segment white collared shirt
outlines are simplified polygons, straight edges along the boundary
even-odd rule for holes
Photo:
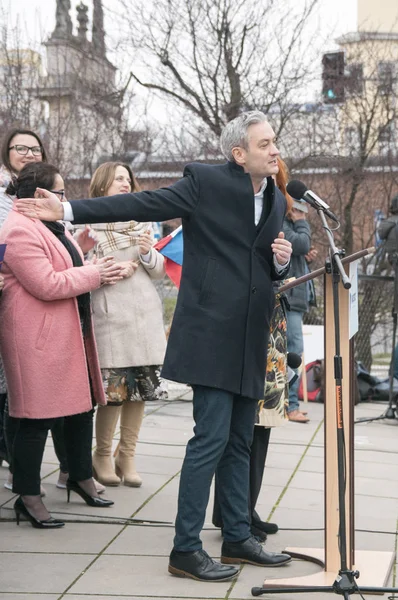
[[[256,226],[257,226],[261,218],[262,213],[263,209],[264,197],[264,192],[267,186],[267,178],[264,178],[259,191],[254,194],[254,221]],[[287,266],[288,262],[281,266],[276,259],[276,257],[274,254],[273,260],[275,268],[278,273],[282,272]]]
[[[264,192],[267,186],[267,178],[264,178],[263,182],[262,182],[260,190],[254,195],[254,217],[255,225],[257,226],[260,220],[263,208],[263,198]]]

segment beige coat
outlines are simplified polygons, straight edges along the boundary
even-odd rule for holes
[[[135,245],[121,250],[113,250],[110,254],[118,261],[134,260],[140,263],[138,268],[131,277],[124,279],[112,286],[104,286],[92,292],[92,299],[94,326],[101,368],[117,368],[135,366],[159,365],[163,363],[166,345],[166,339],[164,329],[162,305],[160,298],[152,280],[164,277],[164,258],[156,250],[152,249],[150,262],[146,263],[139,259],[138,245]],[[96,234],[100,242],[104,240],[105,232],[96,230]]]

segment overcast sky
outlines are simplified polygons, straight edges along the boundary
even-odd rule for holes
[[[25,26],[29,33],[29,37],[39,40],[52,31],[55,23],[55,12],[56,0],[0,0],[0,6],[13,16],[13,20],[18,17]],[[356,12],[357,0],[320,0],[320,10],[321,24],[324,30],[319,32],[322,36],[330,34],[330,40],[326,49],[333,48],[332,38],[356,29]],[[104,0],[105,13],[107,9],[114,10],[118,5],[118,0]],[[72,8],[71,13],[73,17],[76,13],[75,8],[80,2],[80,0],[71,0]],[[84,1],[91,9],[92,0],[84,0]],[[296,0],[299,2],[303,0]]]
[[[54,29],[55,23],[56,0],[0,0],[0,18],[5,15],[9,18],[8,27],[18,22],[19,27],[26,35],[27,41],[36,43],[36,50],[41,40],[45,40]],[[321,40],[326,39],[324,51],[337,49],[333,40],[342,34],[356,30],[357,14],[357,0],[320,0],[318,15],[314,20],[314,36],[319,35]],[[135,110],[137,118],[147,110],[160,121],[168,120],[168,114],[164,109],[164,99],[159,99],[152,95],[145,94],[141,89],[135,89]],[[105,12],[105,29],[111,38],[117,38],[117,21],[112,14],[120,8],[119,0],[103,0]],[[305,99],[311,101],[319,91],[319,85],[315,84],[313,89],[305,90]],[[71,0],[72,9],[71,14],[75,24],[76,8],[81,0]],[[120,57],[111,55],[109,57],[117,66],[121,67]],[[91,23],[91,14],[92,0],[82,0],[89,8],[89,15]],[[293,0],[298,5],[306,0]],[[24,41],[22,37],[21,46],[23,47]],[[285,0],[276,0],[280,3]]]

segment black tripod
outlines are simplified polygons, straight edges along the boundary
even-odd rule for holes
[[[335,244],[333,234],[328,225],[322,208],[318,206],[317,210],[327,235],[330,248],[330,258],[326,264],[326,271],[332,275],[333,293],[333,308],[335,339],[334,374],[336,397],[337,454],[338,474],[339,536],[340,569],[332,586],[284,587],[253,587],[251,592],[254,597],[266,594],[331,592],[343,596],[345,600],[349,600],[351,595],[359,591],[356,580],[359,576],[359,572],[348,569],[347,552],[346,523],[346,508],[345,504],[346,484],[345,439],[344,431],[342,387],[343,376],[342,367],[342,358],[340,352],[340,324],[339,301],[339,285],[341,280],[345,289],[349,289],[351,285],[350,281],[345,272],[341,261],[344,251],[338,249]],[[398,588],[363,587],[359,592],[370,593],[398,592]]]
[[[371,422],[379,420],[398,418],[398,413],[397,394],[394,394],[394,374],[396,355],[396,343],[398,319],[398,256],[395,252],[392,264],[394,268],[394,295],[392,312],[393,324],[392,349],[389,371],[389,403],[386,411],[377,417],[359,418],[355,423],[360,423]]]

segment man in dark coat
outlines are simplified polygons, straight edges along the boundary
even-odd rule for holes
[[[290,561],[290,555],[266,552],[250,532],[248,504],[250,450],[258,400],[263,397],[269,324],[274,304],[272,281],[286,276],[292,247],[281,232],[286,206],[286,199],[275,186],[272,177],[278,170],[275,135],[264,114],[253,110],[229,122],[222,132],[221,149],[229,162],[215,166],[194,163],[187,166],[182,179],[169,188],[61,204],[54,195],[44,190],[37,191],[43,198],[18,201],[16,208],[27,215],[46,220],[65,219],[80,223],[124,221],[161,221],[181,217],[183,222],[184,248],[182,279],[162,373],[165,378],[190,384],[193,388],[194,436],[188,443],[181,475],[174,547],[170,557],[169,572],[204,581],[225,580],[235,576],[238,570],[230,565],[245,562],[262,566],[278,566]],[[212,560],[202,548],[200,534],[205,518],[211,483],[216,467],[218,473],[224,537],[220,563]]]

